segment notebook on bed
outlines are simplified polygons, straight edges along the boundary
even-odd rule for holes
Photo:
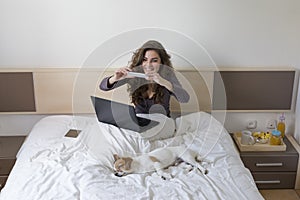
[[[139,117],[137,117],[135,111],[134,107],[129,105],[97,97],[93,96],[91,96],[92,102],[99,122],[102,122],[114,125],[120,128],[122,128],[132,130],[138,132],[144,132],[154,127],[159,124],[159,122]]]

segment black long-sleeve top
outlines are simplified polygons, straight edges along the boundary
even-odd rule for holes
[[[172,92],[167,89],[168,88],[163,87],[163,94],[164,94],[160,103],[160,104],[155,103],[154,99],[152,98],[142,98],[142,102],[141,100],[140,103],[135,105],[136,114],[137,113],[162,113],[162,106],[164,111],[167,116],[170,116],[170,99],[171,95],[175,97],[180,103],[184,103],[188,102],[190,97],[186,90],[184,89],[183,89],[174,72],[168,73],[166,73],[166,68],[169,72],[173,69],[167,69],[170,67],[164,67],[164,73],[159,73],[163,70],[160,69],[158,72],[163,78],[167,80],[171,83],[173,87],[173,91]],[[100,89],[106,91],[108,91],[121,86],[127,83],[129,83],[129,79],[126,79],[126,78],[116,82],[112,85],[109,84],[109,80],[110,76],[103,79],[100,84]]]

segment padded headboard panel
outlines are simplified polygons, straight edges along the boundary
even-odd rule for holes
[[[0,112],[18,112],[22,111],[31,112],[36,112],[34,93],[33,76],[32,72],[21,72],[17,73],[11,72],[0,72]]]
[[[40,68],[36,69],[2,69],[3,74],[8,72],[16,76],[23,74],[30,74],[31,76],[29,85],[31,85],[31,89],[33,89],[31,101],[33,105],[33,109],[16,109],[14,104],[7,106],[8,109],[4,110],[0,110],[1,113],[11,113],[44,114],[57,114],[80,113],[92,113],[94,112],[90,97],[93,95],[121,102],[130,104],[130,99],[128,94],[126,85],[111,91],[100,91],[99,86],[100,82],[105,76],[112,75],[115,69],[104,70],[91,68],[89,69],[65,68],[67,69],[57,68],[48,69],[46,68]],[[177,72],[177,76],[184,88],[188,91],[191,96],[190,102],[181,105],[171,98],[171,110],[175,112],[180,112],[211,111],[211,96],[213,77],[213,72],[208,70],[199,72],[192,69],[179,69]],[[16,88],[11,86],[11,82],[1,78],[6,86],[4,89],[8,90],[12,93],[16,93]],[[21,83],[19,78],[14,78],[14,84],[18,85],[22,84],[21,90],[28,83]],[[0,98],[0,104],[2,105],[4,99]]]
[[[213,105],[214,110],[236,110],[277,110],[288,111],[292,109],[292,102],[294,82],[295,75],[295,71],[281,71],[221,71],[215,74],[214,78]],[[223,89],[226,94],[226,101],[222,102],[224,94]]]

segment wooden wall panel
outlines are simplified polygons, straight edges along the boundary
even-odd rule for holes
[[[292,110],[292,100],[295,81],[295,71],[281,71],[226,71],[216,72],[214,78],[214,95],[213,108],[216,110],[288,110]]]
[[[72,110],[72,100],[73,84],[76,76],[76,72],[65,72],[57,71],[59,72],[52,71],[50,72],[34,72],[35,97],[36,101],[37,113],[70,113]]]
[[[125,103],[129,103],[127,88],[125,85],[112,91],[101,91],[99,88],[99,84],[103,77],[110,75],[114,72],[111,71],[105,72],[94,70],[83,71],[71,70],[56,70],[50,71],[34,72],[35,96],[37,104],[37,113],[42,114],[85,113],[92,113],[94,112],[91,101],[90,96],[97,96]]]
[[[99,88],[100,81],[105,77],[113,74],[113,71],[109,70],[107,71],[83,69],[79,71],[72,70],[62,71],[34,72],[34,79],[37,107],[37,113],[92,113],[94,112],[90,97],[91,96],[96,96],[109,99],[120,102],[130,104],[130,100],[126,85],[111,91],[101,91]],[[171,106],[172,111],[181,112],[190,112],[202,110],[210,111],[211,105],[210,88],[212,88],[213,76],[213,72],[204,72],[200,74],[187,70],[178,72],[178,77],[183,86],[191,95],[191,99],[189,103],[178,104],[174,99],[172,99]]]
[[[180,103],[180,104],[173,98],[172,97],[171,104],[171,110],[177,112],[188,112],[205,111],[210,112],[211,110],[211,98],[213,83],[213,72],[205,71],[198,72],[198,71],[191,70],[187,70],[185,71],[181,71],[177,72],[177,76],[183,87],[187,90],[190,95],[190,101],[187,103]]]
[[[109,71],[81,70],[77,75],[76,80],[75,78],[72,98],[73,108],[73,112],[78,113],[93,113],[94,111],[91,101],[91,96],[96,96],[124,103],[129,104],[129,96],[127,92],[127,86],[125,85],[110,91],[103,91],[99,89],[99,85],[104,77],[112,75],[114,71]]]
[[[35,112],[36,110],[34,98],[33,78],[31,72],[1,72],[0,75],[0,112]]]
[[[129,104],[130,99],[128,94],[126,85],[114,90],[105,92],[99,89],[99,84],[102,79],[107,76],[112,75],[115,69],[106,70],[99,68],[82,69],[76,68],[39,68],[35,69],[2,69],[0,74],[7,73],[24,73],[33,75],[33,82],[30,87],[35,89],[31,93],[35,95],[30,101],[35,107],[24,112],[38,114],[59,114],[82,113],[92,113],[94,112],[90,96],[97,96]],[[171,110],[177,112],[190,112],[203,111],[210,112],[212,109],[212,99],[215,69],[204,69],[199,72],[193,69],[183,68],[177,70],[177,76],[184,88],[189,92],[191,99],[188,103],[184,103],[180,104],[171,98]],[[219,71],[296,71],[292,68],[283,68],[277,69],[269,68],[229,68],[221,69],[220,67]],[[15,109],[8,113],[18,113],[25,114],[12,104]],[[8,84],[12,84],[1,78],[0,90],[3,85]],[[18,88],[24,89],[27,83],[19,83]],[[8,114],[7,110],[0,110],[0,113]],[[295,89],[291,99],[295,100]],[[13,83],[20,78],[13,78]],[[22,95],[16,99],[23,99]],[[7,105],[2,104],[5,109]],[[24,93],[17,92],[19,95]],[[243,112],[249,112],[245,110]]]

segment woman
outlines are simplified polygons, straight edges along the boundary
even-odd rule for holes
[[[159,42],[152,40],[147,42],[133,54],[131,64],[127,67],[121,68],[115,71],[114,75],[104,78],[100,85],[100,89],[108,91],[127,83],[129,92],[131,97],[131,101],[135,107],[136,113],[161,113],[170,117],[170,98],[172,94],[178,101],[184,103],[189,101],[189,94],[184,90],[175,75],[170,59],[170,57],[164,48]],[[145,77],[143,78],[128,76],[128,72],[138,72],[145,73]]]

